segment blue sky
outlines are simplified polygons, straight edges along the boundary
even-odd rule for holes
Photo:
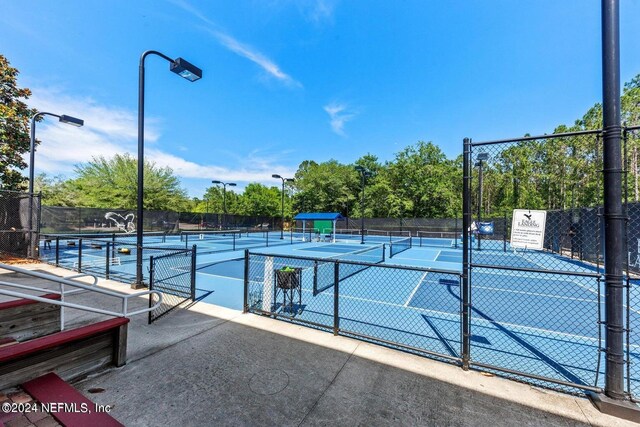
[[[0,0],[0,50],[20,71],[19,84],[33,89],[31,105],[42,110],[81,117],[87,124],[82,129],[65,126],[50,118],[38,126],[38,136],[43,142],[36,155],[36,173],[72,176],[74,164],[88,161],[93,156],[136,151],[138,62],[142,52],[153,48],[173,57],[182,57],[203,69],[203,79],[192,84],[168,71],[168,62],[154,56],[146,60],[146,156],[160,165],[173,167],[191,196],[200,196],[213,179],[238,182],[240,189],[249,182],[280,185],[270,177],[274,172],[291,177],[302,160],[352,162],[368,152],[389,161],[397,151],[420,140],[436,142],[451,158],[460,153],[464,136],[479,140],[549,132],[559,124],[570,124],[601,98],[600,0],[481,1],[267,0],[228,1],[162,0],[113,1],[71,0],[53,2]],[[623,83],[640,72],[640,0],[621,0],[621,66]]]

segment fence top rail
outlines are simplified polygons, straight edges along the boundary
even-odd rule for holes
[[[624,130],[625,131],[633,131],[640,130],[640,125],[634,125],[636,126],[625,127]]]
[[[459,276],[463,275],[460,271],[423,267],[410,266],[391,264],[371,263],[333,258],[307,257],[303,256],[266,253],[253,252],[247,251],[248,256],[259,256],[283,258],[310,261],[316,261],[320,263],[335,263],[355,265],[392,269],[396,269],[416,271],[437,273],[444,274],[449,274]]]
[[[170,253],[159,255],[152,255],[151,258],[155,261],[169,257],[175,256],[178,255],[185,255],[185,256],[190,254],[195,250],[191,249],[181,249]],[[152,248],[158,250],[162,250],[162,248]],[[147,248],[142,248],[145,249],[149,249]]]
[[[596,278],[600,279],[604,275],[596,273],[578,272],[573,272],[558,270],[536,269],[532,268],[509,266],[496,265],[480,264],[471,263],[472,269],[480,268],[493,269],[514,271],[527,272],[550,274],[587,277]]]
[[[507,139],[486,141],[476,142],[471,142],[470,144],[472,147],[498,144],[530,141],[544,139],[550,139],[566,137],[588,135],[592,135],[601,134],[603,130],[589,130],[585,131],[581,131],[553,134],[549,134],[534,136],[514,138]]]

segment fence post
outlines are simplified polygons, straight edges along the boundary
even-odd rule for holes
[[[383,244],[383,251],[382,262],[385,262],[386,254],[386,244]],[[391,249],[392,245],[392,244],[390,244],[389,246]],[[408,238],[411,239],[411,237]]]
[[[78,251],[78,272],[81,272],[82,270],[82,238],[80,238],[78,244],[79,242]]]
[[[248,300],[249,278],[250,269],[249,250],[245,248],[244,253],[244,284],[243,307],[243,313],[247,313],[249,311],[248,306]]]
[[[110,242],[106,242],[106,254],[105,263],[106,261],[105,268],[105,278],[108,280],[110,277]]]
[[[470,235],[469,231],[471,222],[471,206],[470,202],[471,174],[470,164],[471,150],[471,140],[464,137],[463,179],[463,222],[462,226],[463,230],[463,258],[462,281],[462,321],[461,325],[462,345],[462,366],[464,370],[469,370],[470,354],[470,302],[469,298],[470,294],[470,277],[471,271],[469,255],[470,255]]]
[[[58,235],[56,238],[56,242],[55,259],[55,263],[56,267],[59,267],[59,244],[60,238]]]
[[[191,300],[195,302],[196,296],[196,256],[197,245],[193,245],[192,247],[191,258],[191,276],[190,280],[191,294]]]
[[[333,334],[337,336],[339,333],[339,263],[337,260],[334,264],[334,315],[333,330]]]
[[[155,269],[154,256],[152,255],[149,260],[149,289],[150,291],[154,290],[154,275]],[[150,309],[153,305],[153,295],[151,292],[149,295],[149,307]],[[152,313],[150,310],[148,313],[148,324],[151,324],[153,321]]]
[[[234,232],[232,232],[232,236],[233,248],[234,252],[236,249],[236,233]]]

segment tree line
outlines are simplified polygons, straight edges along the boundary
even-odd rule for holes
[[[285,216],[289,217],[298,212],[339,212],[346,217],[437,218],[461,217],[462,211],[462,155],[450,160],[434,142],[419,141],[397,152],[391,160],[383,161],[368,152],[350,165],[331,160],[325,162],[303,161],[295,174],[295,182],[285,184]],[[599,158],[602,148],[595,137],[579,135],[566,138],[544,138],[512,144],[490,154],[483,168],[483,208],[485,215],[502,215],[517,207],[536,209],[567,209],[573,207],[599,205],[602,186]],[[39,174],[35,182],[35,190],[42,192],[43,205],[121,209],[135,209],[137,193],[137,160],[127,153],[110,158],[98,157],[76,166],[75,177],[67,179]],[[25,104],[32,92],[17,87],[16,79],[18,72],[0,55],[0,156],[0,177],[4,189],[25,190],[27,181],[18,171],[26,168],[22,156],[29,147],[28,121],[36,111]],[[201,197],[189,198],[179,179],[170,168],[145,161],[145,209],[203,213],[223,213],[223,190],[212,184]],[[226,211],[230,214],[244,215],[279,216],[281,211],[281,187],[250,182],[242,193],[226,188]],[[640,185],[638,158],[640,146],[640,131],[627,134],[626,148],[627,192],[631,201],[639,201]],[[640,73],[625,85],[621,99],[623,120],[629,125],[640,124]],[[596,104],[571,126],[559,125],[553,134],[602,128],[602,105]],[[355,167],[362,167],[370,172],[365,179],[364,212],[362,202],[362,176]],[[473,168],[474,196],[477,204],[478,168]]]

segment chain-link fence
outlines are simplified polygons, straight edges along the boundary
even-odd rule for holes
[[[331,259],[302,257],[245,252],[245,311],[268,315],[331,331],[335,334],[347,335],[451,362],[460,362],[461,352],[460,322],[461,306],[460,292],[461,276],[459,272],[422,268],[379,264],[383,258],[380,248],[373,247],[357,255],[349,254]],[[366,262],[367,258],[376,262]]]
[[[37,257],[36,248],[35,243],[38,239],[40,211],[40,194],[36,194],[30,195],[27,193],[4,190],[0,190],[0,254],[11,256],[24,257]]]
[[[135,231],[135,210],[73,207],[42,206],[41,229],[43,233],[97,233],[130,232]],[[145,232],[152,231],[162,231],[168,233],[177,233],[182,230],[191,231],[225,229],[237,228],[244,229],[279,230],[282,223],[281,217],[251,216],[225,214],[160,211],[145,211],[143,218]]]
[[[148,322],[151,323],[175,309],[181,306],[188,301],[195,301],[196,297],[196,274],[195,270],[196,262],[196,246],[191,249],[162,255],[152,255],[149,260],[150,272],[149,289],[161,292],[162,296],[162,303],[154,310],[149,312]],[[154,294],[149,294],[149,307],[154,306],[157,302],[157,296]]]
[[[602,205],[601,188],[601,144],[599,131],[592,131],[468,144],[465,151],[467,167],[465,185],[466,207],[470,224],[464,234],[469,252],[464,270],[468,277],[469,366],[540,385],[568,391],[579,389],[599,391],[603,385],[601,371],[602,358],[601,337],[603,279],[599,266],[602,261],[602,224],[598,206]],[[513,225],[503,226],[504,232],[491,229],[488,234],[482,233],[482,225],[497,220],[485,220],[497,211],[509,216],[515,209],[524,209],[524,220],[518,219],[517,227],[541,226],[532,219],[536,211],[546,211],[546,224],[540,238],[540,247],[517,244],[504,238],[495,238],[499,234],[508,235]]]
[[[627,387],[634,401],[640,401],[640,271],[640,159],[640,127],[625,128],[623,149],[625,165],[625,174],[623,195],[626,201],[624,208],[627,219],[626,248],[627,256],[626,283],[627,287],[626,298],[626,318],[627,328],[626,335]]]

